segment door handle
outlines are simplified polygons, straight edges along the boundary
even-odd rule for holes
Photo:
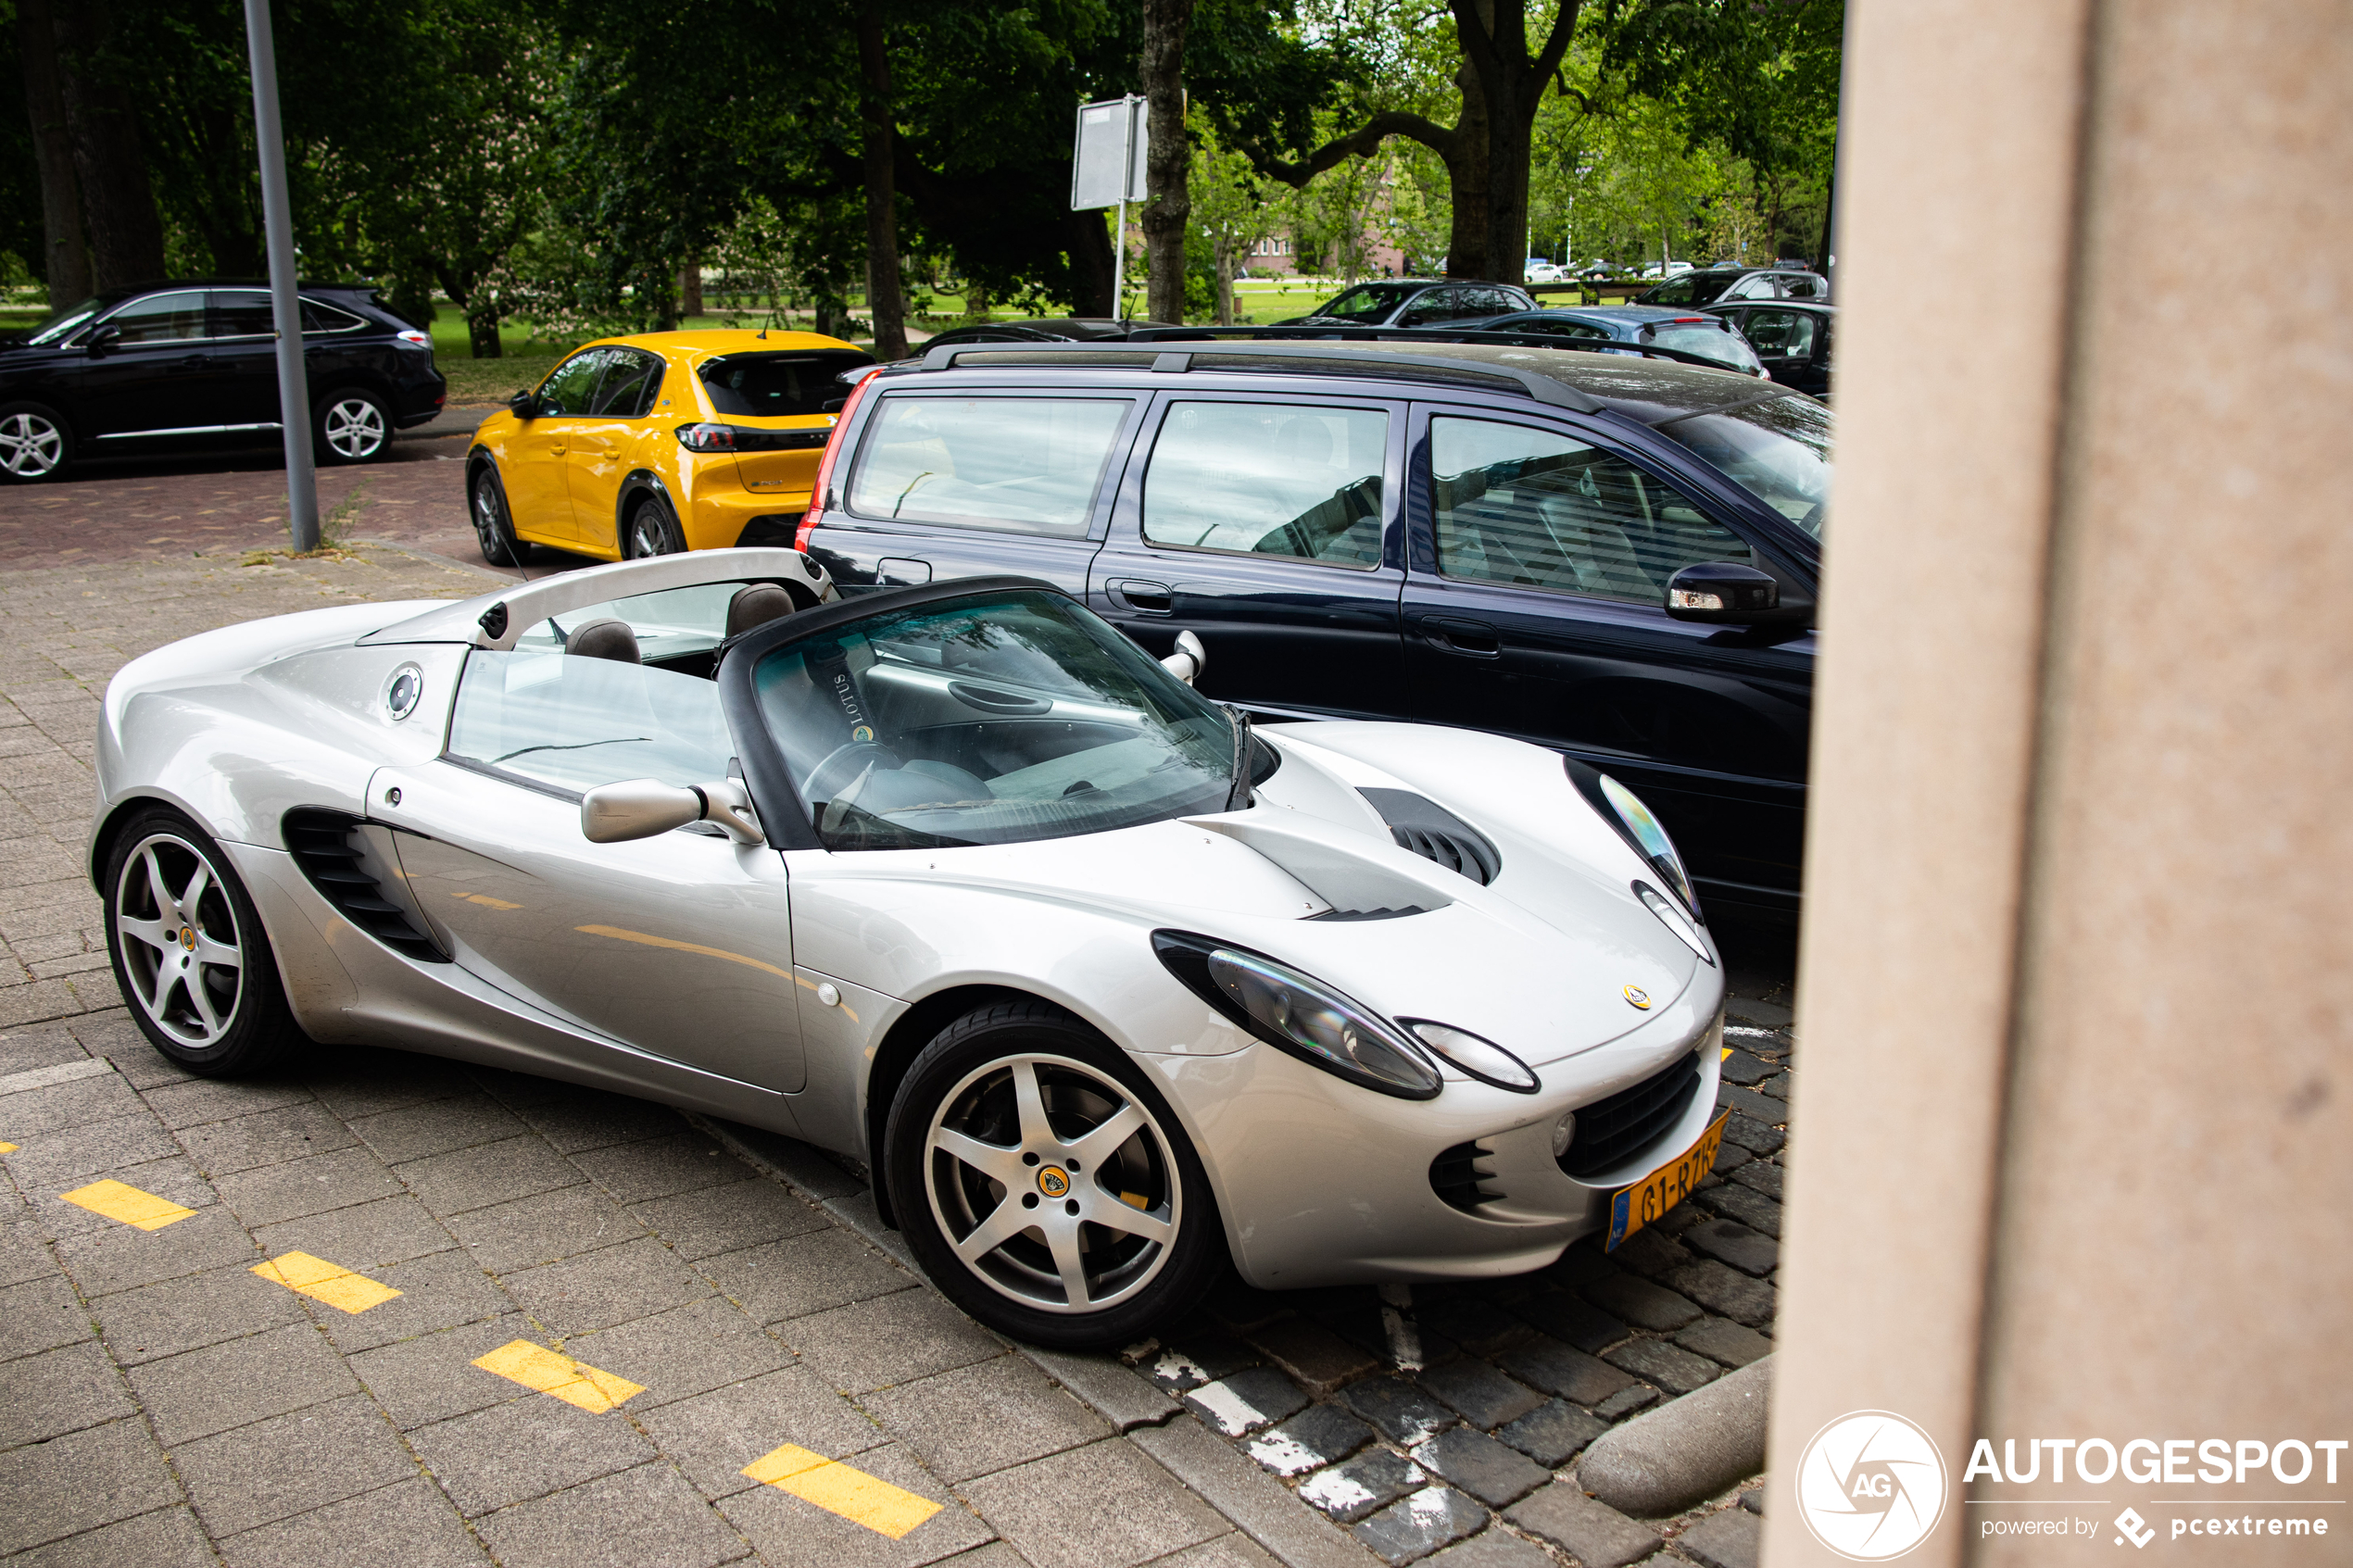
[[[203,354],[194,354],[182,358],[174,363],[170,368],[174,372],[201,370],[209,363],[209,356]]]
[[[1120,580],[1108,584],[1114,597],[1125,606],[1140,613],[1165,616],[1173,611],[1173,593],[1166,584],[1142,580]]]
[[[1492,626],[1480,621],[1428,616],[1418,622],[1424,633],[1432,644],[1444,651],[1474,658],[1497,658],[1501,650],[1501,637]]]

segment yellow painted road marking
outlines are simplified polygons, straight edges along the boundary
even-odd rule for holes
[[[746,1476],[781,1489],[897,1540],[940,1511],[942,1505],[810,1450],[787,1443],[741,1470]]]
[[[102,1216],[143,1230],[152,1231],[195,1215],[195,1210],[109,1178],[61,1195],[63,1198]]]
[[[398,1290],[308,1253],[294,1251],[254,1267],[250,1272],[354,1315],[403,1294]]]
[[[459,891],[453,894],[456,898],[502,911],[510,911],[522,908],[521,904],[496,898],[485,895]]]
[[[1721,1048],[1719,1061],[1726,1060],[1731,1055],[1734,1047],[1726,1047]]]
[[[19,1146],[9,1142],[0,1141],[0,1154],[11,1153],[19,1150]]]
[[[472,1364],[573,1405],[591,1413],[605,1413],[644,1390],[643,1386],[612,1374],[590,1367],[527,1340],[517,1339],[475,1360]]]

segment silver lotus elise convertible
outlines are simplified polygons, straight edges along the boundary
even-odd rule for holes
[[[841,601],[817,565],[796,551],[735,548],[585,570],[458,603],[359,604],[253,622],[179,642],[124,667],[107,692],[98,746],[99,807],[89,845],[119,982],[154,1047],[192,1072],[231,1075],[321,1040],[409,1049],[614,1089],[806,1139],[866,1164],[881,1208],[944,1292],[1000,1330],[1050,1345],[1119,1343],[1189,1305],[1227,1263],[1266,1288],[1503,1274],[1541,1267],[1589,1232],[1621,1240],[1674,1204],[1713,1163],[1723,975],[1673,847],[1640,802],[1613,780],[1532,745],[1451,728],[1373,722],[1252,723],[1191,687],[1209,653],[1195,641],[1158,663],[1061,591],[1018,578],[971,579]]]

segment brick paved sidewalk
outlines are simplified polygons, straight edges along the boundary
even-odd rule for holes
[[[1783,969],[1734,976],[1742,1050],[1725,1063],[1733,1136],[1706,1191],[1609,1259],[1585,1245],[1541,1274],[1474,1286],[1269,1295],[1229,1284],[1193,1322],[1120,1358],[1030,1355],[976,1329],[898,1263],[860,1183],[788,1139],[695,1125],[648,1104],[421,1058],[323,1048],[281,1077],[222,1085],[183,1078],[147,1047],[120,1009],[81,856],[96,700],[111,670],[142,650],[213,625],[330,602],[478,592],[487,574],[406,549],[365,547],[347,559],[240,567],[236,551],[11,572],[0,588],[0,1133],[13,1187],[1,1195],[0,1393],[0,1548],[43,1562],[379,1562],[392,1544],[405,1561],[523,1563],[873,1562],[1209,1563],[1428,1562],[1448,1568],[1674,1561],[1731,1568],[1755,1555],[1754,1518],[1718,1500],[1675,1521],[1626,1521],[1574,1487],[1575,1456],[1603,1429],[1769,1349],[1789,1040]],[[109,1179],[193,1211],[151,1232],[109,1220],[61,1197]]]

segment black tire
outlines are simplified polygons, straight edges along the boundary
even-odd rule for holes
[[[60,477],[74,460],[74,443],[70,428],[61,415],[45,406],[31,402],[18,402],[0,407],[0,480],[15,483],[37,483]]]
[[[270,1066],[307,1041],[289,1009],[266,933],[251,899],[213,838],[178,811],[159,806],[141,810],[120,827],[108,851],[102,887],[109,959],[132,1017],[159,1053],[189,1073],[214,1077],[242,1076]]]
[[[661,496],[648,495],[632,508],[621,534],[620,546],[623,560],[631,560],[686,552],[684,534],[668,502]]]
[[[523,566],[529,547],[516,535],[504,490],[494,463],[484,461],[475,468],[469,487],[469,511],[481,552],[487,564],[501,567]]]
[[[389,451],[394,427],[391,410],[376,394],[359,387],[346,387],[319,399],[314,408],[312,433],[315,458],[321,464],[349,464],[378,460]]]
[[[1048,1347],[1078,1348],[1127,1344],[1189,1310],[1226,1267],[1228,1256],[1214,1199],[1192,1144],[1163,1097],[1138,1068],[1099,1033],[1058,1007],[1034,1000],[994,1004],[970,1012],[940,1032],[913,1061],[891,1105],[883,1142],[892,1205],[910,1248],[936,1285],[971,1316],[1013,1337]],[[1020,1123],[1018,1074],[1026,1067],[1043,1122],[1025,1139]],[[1076,1152],[1116,1118],[1133,1128],[1105,1154]],[[970,1262],[959,1254],[959,1243],[984,1242]],[[940,1148],[941,1137],[957,1141],[963,1156]]]

